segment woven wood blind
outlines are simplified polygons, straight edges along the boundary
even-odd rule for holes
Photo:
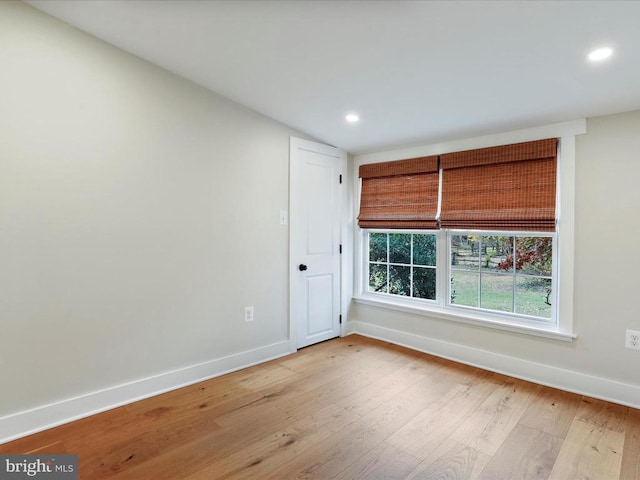
[[[442,171],[442,198],[440,224],[442,228],[511,230],[542,231],[555,231],[556,171],[557,138],[446,154],[439,157]]]
[[[359,168],[359,176],[362,180],[360,208],[358,223],[361,228],[374,228],[397,229],[405,228],[420,229],[438,229],[436,218],[439,182],[438,171],[438,156],[432,156],[405,160],[363,165]]]

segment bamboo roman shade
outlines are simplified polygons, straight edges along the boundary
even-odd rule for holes
[[[557,138],[542,140],[390,162],[360,165],[359,176],[362,180],[360,212],[357,220],[361,228],[454,229],[528,231],[555,231],[556,221]]]
[[[361,228],[373,228],[396,229],[404,228],[419,229],[438,229],[436,217],[438,202],[439,177],[438,172],[438,156],[430,156],[398,161],[361,165],[359,169],[359,176],[362,180],[360,208],[358,223]]]
[[[445,228],[498,230],[555,231],[556,170],[557,138],[440,155],[442,181],[440,227]]]

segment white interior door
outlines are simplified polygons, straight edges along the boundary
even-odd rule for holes
[[[292,137],[290,153],[290,302],[292,347],[298,348],[339,336],[340,332],[341,254],[341,215],[342,177],[346,164],[346,153],[336,148]]]

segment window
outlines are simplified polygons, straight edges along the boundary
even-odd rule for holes
[[[402,233],[368,232],[368,250],[369,254],[368,269],[368,291],[377,293],[431,300],[436,300],[436,235],[421,233]]]
[[[546,320],[552,320],[553,292],[553,237],[538,235],[511,235],[503,233],[489,235],[478,232],[468,232],[464,234],[453,234],[449,235],[451,257],[449,277],[449,305],[469,307],[498,312],[503,312]]]
[[[377,164],[360,165],[361,187],[359,225],[362,230],[363,275],[362,284],[363,301],[383,302],[393,308],[440,312],[442,317],[475,322],[490,322],[494,325],[512,325],[564,334],[568,329],[559,327],[559,259],[556,211],[558,173],[560,169],[557,159],[558,138],[534,141]],[[417,175],[425,185],[417,189]]]

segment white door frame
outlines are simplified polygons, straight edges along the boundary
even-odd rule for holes
[[[353,288],[352,283],[353,279],[352,236],[353,217],[351,205],[352,197],[346,152],[331,146],[290,136],[289,211],[291,211],[291,185],[294,180],[291,175],[291,164],[296,148],[305,148],[311,150],[319,148],[325,148],[335,149],[335,153],[340,156],[340,172],[342,176],[342,188],[340,198],[340,240],[342,247],[342,252],[340,264],[340,313],[342,320],[340,327],[340,337],[347,335],[348,308],[351,302]],[[297,326],[292,306],[293,292],[293,276],[298,269],[299,259],[293,257],[293,251],[294,233],[290,223],[289,228],[289,343],[291,352],[297,352]]]

